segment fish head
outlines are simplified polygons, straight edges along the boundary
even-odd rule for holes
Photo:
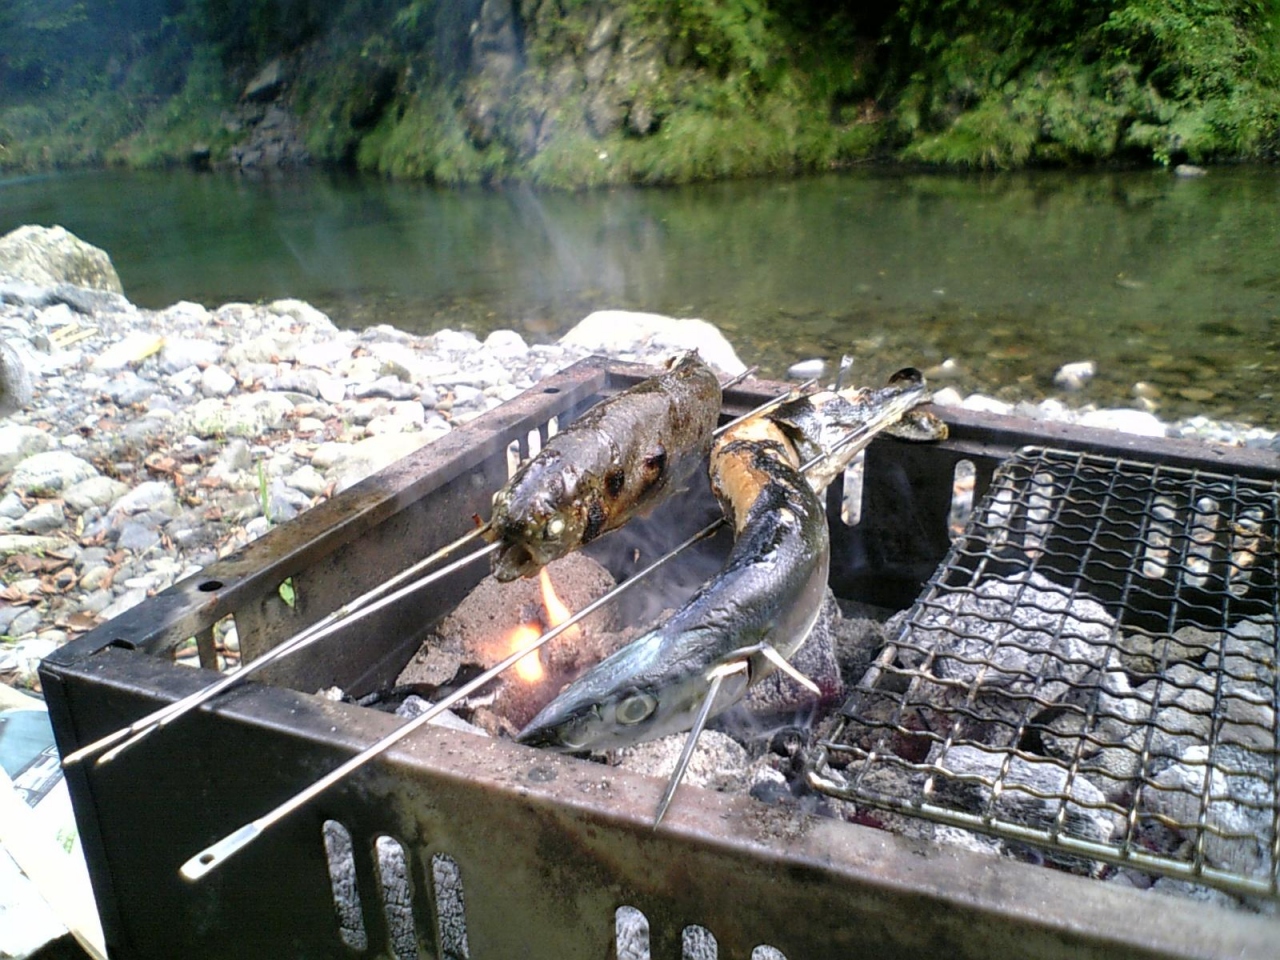
[[[565,474],[543,469],[535,476],[518,474],[512,482],[494,495],[490,524],[492,538],[500,543],[493,559],[493,574],[499,581],[506,582],[536,574],[543,566],[569,553],[581,539],[582,524],[568,491]]]
[[[565,752],[602,751],[624,747],[690,728],[710,686],[705,671],[672,659],[659,629],[616,652],[571,684],[542,709],[516,737],[520,743]],[[726,705],[740,696],[747,680],[744,673],[727,691],[723,686],[717,701]]]

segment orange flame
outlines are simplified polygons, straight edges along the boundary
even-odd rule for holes
[[[557,626],[573,615],[556,593],[545,566],[540,572],[540,580],[542,599],[546,614],[545,618],[548,628]],[[537,650],[531,652],[516,662],[515,667],[516,674],[523,682],[531,684],[541,681],[546,674]],[[529,647],[541,637],[543,630],[539,622],[520,624],[509,636],[510,652],[515,653]],[[565,636],[571,643],[580,633],[580,627],[576,625],[565,631]]]
[[[539,682],[544,676],[544,670],[537,651],[533,651],[516,662],[515,669],[517,676],[523,681],[530,684]],[[515,653],[532,645],[541,636],[542,631],[537,624],[522,624],[513,630],[510,637],[511,652]]]
[[[548,627],[557,627],[572,616],[571,612],[558,596],[555,591],[546,567],[540,570],[540,582],[543,603],[547,613]],[[581,627],[576,625],[567,629],[563,635],[564,641],[573,642],[581,635]]]

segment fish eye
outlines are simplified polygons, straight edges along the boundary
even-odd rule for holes
[[[559,517],[554,517],[546,524],[545,531],[546,538],[555,538],[560,536],[563,532],[565,528],[565,522],[563,518]]]
[[[619,702],[615,709],[615,718],[620,724],[633,725],[642,721],[653,713],[657,705],[657,699],[647,693],[635,692]]]

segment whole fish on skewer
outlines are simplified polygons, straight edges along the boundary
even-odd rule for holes
[[[693,351],[673,362],[670,369],[592,407],[564,431],[551,438],[539,454],[522,465],[503,488],[495,494],[486,539],[500,543],[493,560],[493,574],[501,582],[535,574],[542,566],[583,546],[652,507],[691,474],[707,456],[721,406],[721,389],[716,375]]]
[[[711,452],[711,484],[735,532],[735,542],[724,567],[673,616],[601,662],[560,693],[518,734],[520,742],[569,752],[612,749],[686,730],[693,730],[657,815],[660,819],[707,720],[739,701],[750,686],[779,668],[812,687],[788,663],[813,630],[823,599],[829,565],[829,535],[821,492],[881,430],[916,439],[944,439],[945,423],[915,408],[928,399],[923,375],[913,369],[900,371],[880,390],[851,388],[799,398],[736,426],[719,438]]]

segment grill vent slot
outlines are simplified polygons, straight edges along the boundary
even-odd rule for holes
[[[718,954],[718,944],[715,937],[708,928],[698,925],[689,925],[682,930],[682,960],[717,960]]]
[[[650,960],[650,926],[645,914],[633,906],[624,905],[617,908],[615,912],[615,950],[616,960]]]
[[[442,960],[466,960],[470,957],[462,880],[457,862],[446,854],[434,854],[431,861],[436,911],[439,950]]]
[[[392,955],[396,960],[416,960],[420,957],[413,911],[412,888],[405,848],[393,837],[382,835],[374,842],[382,903]]]
[[[336,820],[326,820],[322,827],[322,837],[328,865],[339,935],[343,943],[353,950],[362,952],[368,949],[368,938],[364,923],[358,885],[351,833],[348,828]]]

